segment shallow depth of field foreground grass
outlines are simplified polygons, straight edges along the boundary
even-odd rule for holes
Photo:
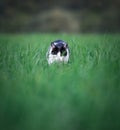
[[[74,35],[36,34],[6,35],[2,35],[1,33],[0,38],[0,130],[111,130],[116,130],[120,129],[120,55],[120,35]],[[46,52],[51,41],[55,40],[58,39],[62,39],[68,42],[71,52],[70,61],[67,65],[60,64],[56,64],[49,66],[46,60]]]

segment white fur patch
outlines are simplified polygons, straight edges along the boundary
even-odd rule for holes
[[[69,52],[68,48],[66,49],[67,53],[67,55],[65,56],[61,56],[59,51],[57,55],[55,55],[51,54],[52,48],[50,46],[50,50],[49,48],[47,55],[47,60],[49,65],[53,63],[54,62],[59,62],[68,63],[69,59]]]

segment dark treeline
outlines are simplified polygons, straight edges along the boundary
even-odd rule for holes
[[[8,0],[1,0],[0,3],[0,28],[1,28],[0,32],[10,32],[31,31],[41,31],[45,32],[47,31],[60,32],[58,31],[75,32],[119,32],[120,28],[119,24],[120,22],[119,11],[120,13],[120,1],[118,0],[66,0],[63,1],[57,0]],[[57,25],[58,27],[54,29],[52,20],[54,21],[56,15],[58,20],[58,14],[60,14],[60,19],[64,18],[65,16],[63,18],[62,14],[66,15],[66,21],[70,21],[70,23],[73,17],[74,21],[69,25],[73,27],[72,23],[78,25],[79,26],[75,26],[80,29],[72,29],[74,30],[68,28],[64,30],[61,23]],[[48,25],[47,23],[47,19],[48,19],[51,18],[51,24]],[[50,15],[53,14],[56,13],[55,17]],[[71,17],[71,20],[67,17]],[[49,27],[46,27],[46,23],[48,26]],[[55,9],[59,9],[59,11],[57,10]],[[43,17],[43,16],[43,15],[47,17]]]
[[[20,12],[19,11],[26,13],[35,13],[41,10],[49,9],[57,6],[58,7],[62,7],[74,10],[80,10],[87,9],[93,11],[102,12],[107,10],[108,9],[115,9],[116,11],[120,11],[120,1],[118,0],[64,0],[64,2],[63,2],[59,0],[43,0],[45,1],[41,0],[1,0],[0,3],[0,14],[3,15],[7,14],[10,11],[14,11],[11,13],[15,13],[16,11]]]

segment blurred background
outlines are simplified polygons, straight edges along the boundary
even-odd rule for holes
[[[0,33],[7,33],[38,32],[44,32],[42,33],[48,32],[57,33],[55,32],[76,33],[116,33],[120,32],[120,0],[62,0],[64,1],[56,0],[0,0]]]

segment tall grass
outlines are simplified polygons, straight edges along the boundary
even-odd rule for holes
[[[112,130],[116,130],[120,129],[120,85],[119,81],[120,75],[120,40],[119,35],[82,35],[50,34],[37,34],[5,35],[0,34],[0,39],[0,130],[69,130],[74,130],[78,129],[85,130]],[[46,53],[51,41],[55,40],[57,39],[62,39],[68,42],[70,49],[70,60],[68,64],[56,64],[49,66],[46,59]]]

